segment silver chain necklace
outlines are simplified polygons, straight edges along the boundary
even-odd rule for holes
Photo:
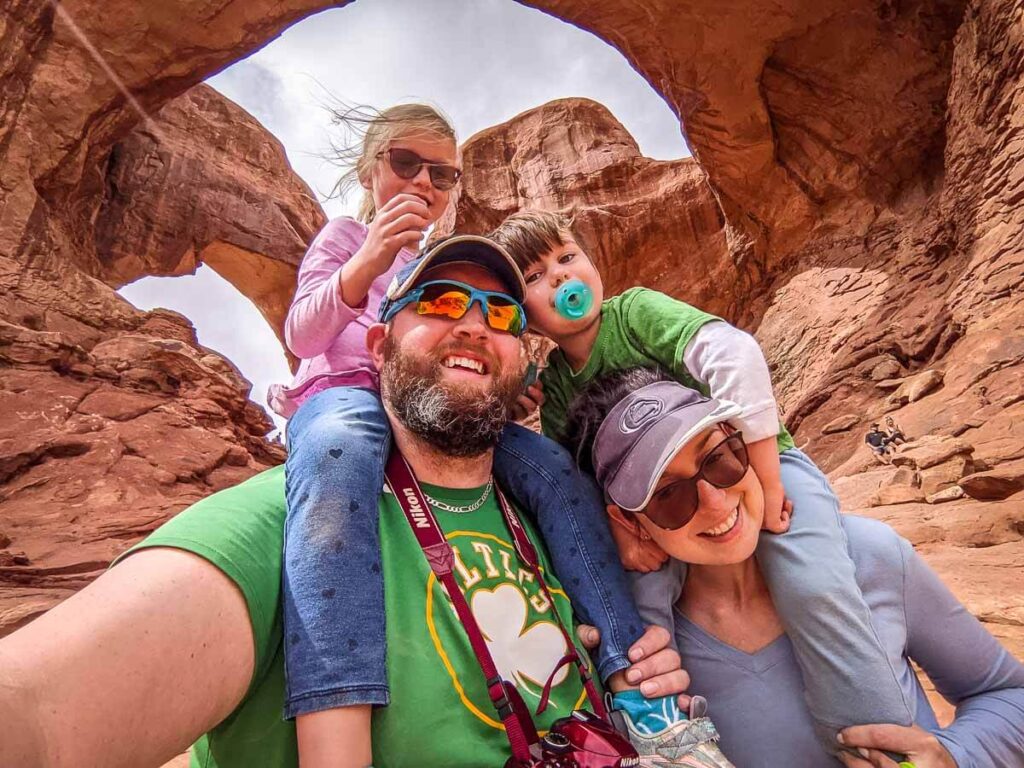
[[[493,484],[493,477],[488,481],[480,498],[471,504],[460,506],[451,505],[432,497],[424,492],[423,494],[427,501],[433,506],[443,511],[458,514],[465,514],[475,511],[481,507],[488,498],[492,490]]]

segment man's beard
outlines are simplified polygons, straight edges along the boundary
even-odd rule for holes
[[[492,355],[486,355],[493,384],[488,392],[474,387],[442,382],[442,359],[447,356],[472,351],[470,346],[449,346],[440,354],[415,355],[407,352],[390,335],[385,341],[383,365],[380,372],[382,395],[396,417],[411,432],[446,455],[459,458],[478,456],[495,446],[502,431],[510,419],[513,407],[522,389],[522,372],[517,369],[506,373]]]

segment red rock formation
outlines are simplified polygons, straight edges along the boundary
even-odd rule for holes
[[[281,146],[265,129],[242,109],[203,84],[165,105],[156,115],[159,132],[140,128],[113,147],[105,169],[105,195],[95,220],[95,253],[98,264],[90,271],[105,282],[118,287],[145,275],[178,275],[194,272],[200,263],[209,265],[255,303],[272,327],[280,333],[294,287],[296,270],[308,243],[325,223],[323,212],[310,190],[293,175]]]
[[[728,258],[721,211],[703,172],[694,160],[656,161],[642,156],[634,139],[603,106],[588,100],[568,99],[549,103],[471,137],[463,146],[464,181],[459,192],[457,217],[440,225],[464,231],[486,232],[511,213],[524,208],[572,210],[575,229],[590,248],[607,282],[617,291],[633,285],[644,284],[700,303],[714,312],[730,312],[741,273]]]
[[[662,166],[663,179],[685,173],[690,162],[654,164],[639,157],[609,115],[579,102],[549,104],[471,138],[464,149],[468,173],[458,221],[462,229],[483,230],[519,206],[572,209],[584,224],[581,233],[614,292],[640,282],[708,307],[756,332],[773,367],[780,402],[797,439],[842,485],[847,510],[881,516],[914,541],[955,587],[966,584],[957,564],[970,563],[977,585],[963,593],[973,609],[1020,655],[1024,649],[1020,621],[1022,586],[1013,565],[1024,555],[1024,494],[997,505],[955,498],[958,480],[990,468],[1013,479],[1024,448],[1024,309],[1022,302],[1024,216],[1019,141],[1024,43],[1009,2],[982,2],[961,6],[885,6],[807,12],[799,21],[762,18],[751,6],[731,11],[746,21],[710,30],[689,15],[690,39],[680,42],[673,24],[652,25],[650,41],[629,36],[629,14],[555,4],[575,21],[610,36],[645,73],[672,71],[677,77],[662,90],[677,94],[688,138],[707,176],[709,194],[688,197],[684,208],[707,226],[721,200],[721,232],[682,225],[657,184],[642,184],[632,171],[612,194],[595,179],[612,168]],[[971,462],[951,456],[921,468],[915,487],[880,487],[862,439],[868,424],[891,413],[912,438],[958,436]],[[799,31],[772,45],[753,75],[724,49],[763,51],[766,39],[795,23]],[[706,270],[664,270],[669,254],[689,254]],[[603,138],[565,125],[588,111],[587,125],[603,131]],[[619,229],[608,203],[629,211],[633,225]],[[869,508],[872,495],[878,501],[936,501]],[[700,97],[679,84],[681,78],[701,85]],[[930,521],[931,538],[924,537],[921,519]],[[756,34],[759,44],[741,44]]]
[[[169,311],[138,312],[114,293],[113,287],[147,274],[184,274],[204,260],[260,303],[264,315],[280,329],[294,283],[295,268],[309,240],[325,220],[307,188],[291,173],[282,148],[251,117],[207,87],[200,86],[166,105],[149,123],[108,149],[99,199],[76,199],[68,219],[38,218],[39,228],[26,230],[20,251],[1,255],[3,292],[0,296],[0,442],[0,543],[0,635],[7,633],[95,577],[118,552],[188,504],[284,459],[282,448],[263,439],[273,424],[247,397],[251,386],[228,361],[199,346],[189,320]],[[74,223],[76,250],[73,256],[46,233]],[[88,222],[73,219],[80,209],[92,211]]]

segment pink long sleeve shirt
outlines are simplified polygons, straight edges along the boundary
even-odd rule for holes
[[[343,301],[340,290],[340,269],[362,245],[367,236],[367,226],[350,218],[342,217],[329,222],[311,244],[299,268],[296,292],[285,322],[285,336],[288,347],[301,361],[291,386],[271,385],[267,399],[274,412],[289,418],[305,400],[324,389],[339,386],[378,387],[377,373],[366,347],[366,331],[377,319],[378,308],[395,273],[416,255],[406,248],[399,252],[391,268],[372,283],[367,297],[360,306],[350,307]]]

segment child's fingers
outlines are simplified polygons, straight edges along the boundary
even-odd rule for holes
[[[590,625],[581,624],[577,626],[577,636],[586,649],[591,650],[597,647],[600,641],[600,633],[598,629]]]
[[[664,551],[652,541],[644,541],[640,544],[642,552],[643,570],[646,572],[654,571],[659,569],[668,556]]]
[[[390,213],[401,206],[417,208],[427,211],[427,206],[423,200],[415,195],[407,193],[401,193],[396,195],[386,202],[377,212],[377,216],[385,215]]]
[[[525,394],[518,396],[516,402],[517,418],[524,418],[534,412],[537,408],[538,404]]]
[[[780,495],[776,496],[773,494],[765,494],[763,528],[773,533],[784,533],[788,528],[788,521],[785,520],[784,507],[784,497]]]
[[[422,231],[428,226],[430,222],[428,218],[415,213],[403,213],[385,225],[383,235],[392,237],[409,232],[415,231],[418,235],[422,235]]]
[[[402,243],[402,247],[409,248],[416,248],[425,235],[422,230],[409,230],[409,231],[398,236],[397,241]]]
[[[543,390],[539,382],[534,382],[526,391],[535,403],[538,408],[543,405],[545,401]]]
[[[416,204],[407,202],[399,205],[383,213],[379,213],[370,226],[374,227],[384,235],[394,234],[415,227],[422,229],[427,227],[431,222],[429,211],[421,202]]]

